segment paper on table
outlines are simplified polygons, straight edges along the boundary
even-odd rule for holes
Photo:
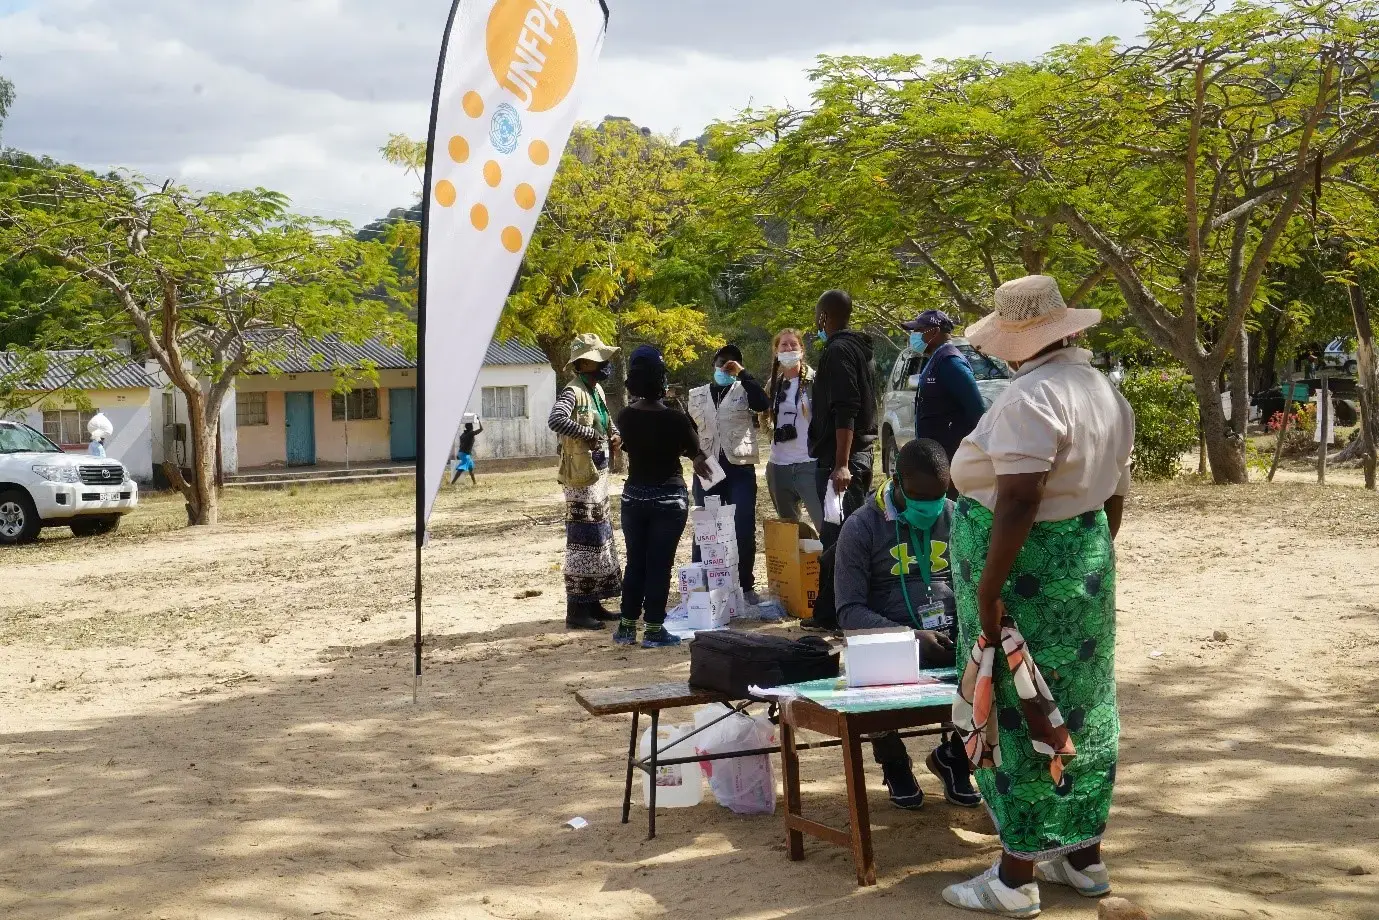
[[[749,686],[748,691],[749,695],[755,698],[764,699],[787,700],[800,698],[801,694],[790,686],[781,686],[770,688],[764,688],[756,686]]]
[[[826,523],[841,525],[844,517],[842,503],[830,479],[824,500],[824,518]]]
[[[710,479],[706,480],[700,476],[696,476],[702,489],[707,491],[715,487],[719,484],[725,481],[727,477],[719,462],[716,458],[707,458],[705,462],[712,474]]]

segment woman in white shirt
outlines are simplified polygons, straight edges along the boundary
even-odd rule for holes
[[[771,400],[770,417],[773,445],[766,473],[768,489],[778,517],[786,521],[799,521],[801,504],[805,508],[816,531],[821,530],[824,520],[816,482],[816,461],[809,456],[807,437],[810,414],[810,388],[814,371],[804,362],[804,339],[797,329],[784,329],[775,336],[772,346],[774,358],[768,393]]]
[[[959,649],[972,651],[953,715],[1005,850],[999,863],[980,877],[944,890],[945,901],[964,909],[1007,916],[1032,916],[1039,911],[1039,881],[1071,887],[1086,897],[1101,897],[1112,890],[1100,853],[1117,773],[1119,725],[1114,668],[1116,621],[1114,543],[1129,487],[1135,421],[1131,408],[1106,377],[1090,365],[1091,353],[1073,346],[1074,339],[1101,319],[1100,311],[1068,309],[1054,278],[1033,275],[1002,286],[995,294],[996,312],[967,329],[967,339],[980,351],[1006,360],[1017,370],[1014,380],[961,445],[952,463],[952,478],[962,495],[953,521],[951,554],[959,618]]]

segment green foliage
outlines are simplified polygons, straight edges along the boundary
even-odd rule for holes
[[[388,300],[401,296],[387,245],[355,240],[348,226],[294,215],[283,195],[262,189],[200,195],[169,183],[157,187],[137,177],[98,177],[72,167],[46,165],[41,169],[0,170],[0,250],[18,263],[39,266],[38,277],[46,284],[75,291],[88,342],[110,342],[123,335],[138,343],[187,399],[198,459],[194,484],[185,488],[194,523],[214,523],[213,439],[225,395],[239,373],[270,370],[294,334],[313,340],[332,335],[352,343],[374,336],[408,345],[415,335],[409,321],[388,307]],[[72,329],[44,327],[40,320],[29,346],[36,350],[70,342]],[[376,371],[360,366],[359,378],[370,379]]]
[[[1135,477],[1147,480],[1161,480],[1175,478],[1180,472],[1180,457],[1198,443],[1198,405],[1190,377],[1181,371],[1150,368],[1129,371],[1121,385],[1121,392],[1134,409],[1136,416],[1136,432],[1134,452]]]

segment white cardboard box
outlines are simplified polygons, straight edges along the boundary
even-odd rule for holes
[[[709,630],[721,628],[727,625],[732,616],[733,606],[729,597],[733,592],[699,592],[685,596],[685,603],[688,615],[687,627],[692,630]]]
[[[718,510],[707,508],[697,508],[692,510],[691,515],[695,542],[700,545],[718,542],[719,538],[719,527]]]
[[[709,592],[737,587],[738,577],[737,565],[708,565],[706,572]]]
[[[703,563],[692,563],[681,567],[677,570],[679,591],[683,596],[698,592],[705,592],[709,591],[707,576],[707,565]]]
[[[699,547],[702,561],[711,565],[736,565],[739,561],[739,555],[735,539],[725,542],[701,543]]]
[[[921,680],[918,636],[910,629],[897,629],[859,632],[846,636],[846,667],[848,688],[916,684]]]

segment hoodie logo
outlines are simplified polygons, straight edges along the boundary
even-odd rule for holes
[[[908,544],[901,544],[892,548],[888,554],[897,561],[890,572],[893,576],[910,575],[915,559]],[[936,574],[947,570],[950,566],[946,557],[948,547],[948,543],[931,539],[930,544],[931,555],[930,560],[931,573]]]

